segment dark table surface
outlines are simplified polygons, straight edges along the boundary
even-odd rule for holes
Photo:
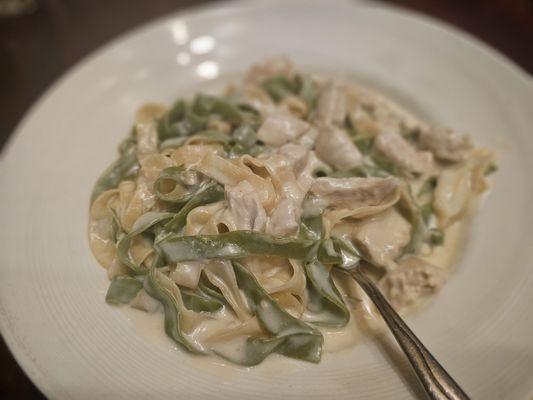
[[[23,115],[35,100],[67,69],[84,56],[112,38],[151,19],[208,1],[182,0],[37,0],[37,10],[24,16],[5,18],[0,17],[0,149]],[[531,74],[533,70],[533,0],[393,0],[388,2],[431,15],[463,29],[493,46]],[[4,343],[0,340],[0,399],[44,399],[42,395],[28,379],[12,357]]]

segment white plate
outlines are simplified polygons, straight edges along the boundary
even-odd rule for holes
[[[403,399],[419,394],[394,346],[389,348],[371,340],[338,354],[326,354],[319,365],[272,359],[251,371],[230,367],[225,369],[153,343],[139,335],[123,313],[103,302],[108,279],[87,248],[86,229],[89,193],[97,176],[115,156],[116,145],[127,132],[135,109],[148,99],[167,102],[184,93],[236,75],[254,61],[271,54],[288,53],[301,68],[347,72],[380,87],[431,120],[470,132],[478,142],[498,150],[501,162],[493,187],[473,227],[466,251],[453,278],[430,305],[407,320],[422,339],[472,396],[481,399],[525,399],[533,387],[533,326],[531,308],[533,301],[533,178],[533,86],[529,77],[486,46],[434,21],[402,11],[344,2],[289,2],[237,3],[180,14],[155,22],[119,38],[78,65],[50,89],[25,118],[4,152],[1,167],[2,209],[1,213],[0,328],[21,366],[48,397],[60,399],[214,398]]]

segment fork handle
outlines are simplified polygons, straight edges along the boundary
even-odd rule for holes
[[[361,287],[373,302],[377,308],[399,344],[408,358],[418,378],[422,384],[429,398],[433,400],[469,400],[469,397],[431,354],[410,329],[389,303],[378,288],[371,279],[366,276],[358,267],[350,272]]]

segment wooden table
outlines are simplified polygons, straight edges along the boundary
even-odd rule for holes
[[[19,121],[34,101],[68,68],[81,58],[115,36],[151,19],[208,1],[181,0],[38,0],[38,7],[32,14],[11,18],[0,18],[0,149]],[[533,2],[528,0],[396,0],[389,2],[440,18],[467,31],[490,44],[509,57],[529,73],[533,73]],[[2,341],[0,341],[0,399],[40,399],[44,398],[18,366]]]

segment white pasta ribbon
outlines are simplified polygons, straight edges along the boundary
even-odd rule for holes
[[[171,158],[175,165],[184,165],[189,167],[198,163],[208,154],[216,154],[225,155],[221,145],[211,145],[203,144],[201,145],[186,145],[182,146],[175,150],[171,154]]]
[[[262,178],[255,174],[249,169],[241,167],[230,161],[212,153],[209,153],[197,163],[191,166],[196,170],[224,185],[235,186],[242,181],[246,181],[253,186],[262,204],[266,210],[270,210],[274,204],[276,196],[271,182]]]
[[[119,184],[119,190],[125,194],[121,198],[122,207],[121,210],[121,221],[123,229],[127,232],[130,231],[135,221],[143,214],[149,211],[154,206],[156,197],[153,189],[153,185],[141,174],[137,180],[137,184],[132,194],[131,185],[121,187]]]
[[[113,216],[110,207],[110,203],[114,201],[118,195],[118,189],[112,189],[103,193],[95,200],[91,206],[89,225],[89,242],[91,250],[98,262],[106,269],[110,267],[117,257],[115,244],[113,226],[112,228]]]
[[[135,118],[135,128],[137,139],[137,150],[138,158],[141,159],[143,155],[154,153],[158,151],[158,142],[157,123],[156,119],[161,116],[166,111],[166,107],[164,105],[156,104],[146,104],[137,111]]]
[[[433,205],[439,219],[439,225],[444,228],[448,226],[463,215],[467,211],[472,198],[486,189],[485,171],[493,160],[494,157],[492,152],[483,149],[479,149],[471,153],[467,161],[452,166],[443,170],[438,178]]]
[[[187,221],[184,230],[184,234],[189,236],[203,234],[218,234],[218,224],[223,221],[221,218],[226,207],[225,202],[218,202],[203,206],[197,207],[187,215]]]
[[[239,290],[234,272],[230,262],[219,260],[215,260],[207,263],[204,270],[207,277],[211,283],[219,289],[232,308],[236,315],[240,320],[244,321],[251,317],[251,314],[249,309]]]

